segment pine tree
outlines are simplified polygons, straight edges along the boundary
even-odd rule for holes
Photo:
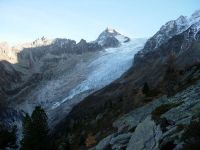
[[[32,144],[31,141],[32,143],[31,130],[31,119],[29,115],[27,113],[23,121],[23,138],[21,142],[21,150],[25,150],[29,149],[29,146],[30,148]]]
[[[47,149],[48,143],[48,131],[49,131],[48,127],[47,116],[44,110],[45,109],[43,109],[39,106],[37,106],[33,112],[31,117],[32,121],[32,131],[33,139],[35,150],[43,150]]]
[[[23,122],[23,133],[24,137],[22,141],[21,142],[21,150],[48,150],[48,134],[49,128],[48,130],[47,116],[44,110],[39,106],[37,106],[33,112],[31,116],[31,117],[27,114]]]

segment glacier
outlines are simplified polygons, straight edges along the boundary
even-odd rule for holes
[[[83,100],[86,97],[90,94],[104,87],[120,77],[124,73],[132,66],[133,59],[135,54],[145,46],[146,39],[133,39],[128,42],[121,42],[120,46],[116,48],[108,48],[101,51],[86,53],[79,55],[69,55],[61,61],[53,71],[59,76],[57,76],[51,80],[46,80],[42,81],[33,89],[28,90],[28,92],[22,91],[21,95],[17,95],[19,98],[14,97],[13,106],[16,108],[24,110],[26,112],[31,113],[36,105],[41,105],[46,111],[49,119],[50,125],[55,125],[65,116],[71,111],[73,107]],[[43,59],[50,58],[50,56],[47,56]],[[18,104],[16,107],[16,102]]]
[[[134,39],[129,42],[125,43],[123,43],[120,47],[116,48],[110,48],[106,49],[100,53],[99,57],[93,61],[88,65],[91,71],[86,79],[69,92],[68,96],[62,100],[58,102],[55,102],[51,108],[52,109],[58,108],[61,105],[67,101],[75,97],[75,96],[85,92],[90,91],[89,93],[90,93],[102,88],[112,82],[118,78],[131,67],[134,55],[136,53],[141,49],[143,48],[144,44],[146,41],[146,39]]]

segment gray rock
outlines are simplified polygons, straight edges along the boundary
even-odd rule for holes
[[[180,139],[184,130],[178,129],[180,125],[186,125],[190,124],[191,120],[195,118],[199,113],[200,105],[200,81],[195,84],[181,92],[177,93],[174,97],[168,98],[164,96],[155,100],[148,104],[142,107],[138,108],[115,121],[113,124],[114,127],[118,128],[118,132],[113,137],[108,136],[109,142],[107,139],[107,145],[110,145],[112,149],[119,150],[117,149],[127,148],[127,150],[141,150],[139,149],[147,150],[151,149],[155,150],[161,147],[170,142],[174,143],[176,145],[174,149],[181,149],[181,141]],[[176,105],[166,112],[159,117],[167,119],[168,124],[166,124],[166,131],[162,132],[159,124],[156,124],[151,118],[151,114],[154,109],[164,104],[173,104],[172,103],[180,105]],[[127,127],[129,131],[133,128],[136,130],[132,133],[131,132],[127,133]],[[157,142],[161,140],[163,142]]]
[[[125,147],[126,147],[132,135],[132,133],[126,133],[122,134],[112,134],[102,140],[94,147],[89,150],[105,150],[109,148],[112,148],[114,150],[120,150]]]
[[[125,134],[121,134],[111,139],[110,144],[111,146],[112,144],[112,149],[116,150],[120,150],[125,147],[126,147],[126,146],[128,143],[132,135],[132,133],[123,133]]]
[[[151,118],[149,115],[144,121],[140,123],[137,127],[128,144],[127,149],[128,150],[151,150],[155,149],[154,150],[158,149],[159,143],[160,142],[158,142],[162,134],[162,132],[159,126],[156,126],[155,122],[151,120]]]
[[[168,100],[165,96],[161,98],[159,98],[159,99],[152,102],[131,112],[125,115],[117,120],[113,123],[113,127],[118,128],[118,132],[121,132],[124,128],[128,128],[128,130],[130,130],[137,126],[140,122],[144,120],[155,108],[169,101]]]

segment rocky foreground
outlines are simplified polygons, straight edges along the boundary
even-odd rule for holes
[[[183,133],[185,127],[191,123],[191,121],[195,120],[199,114],[200,104],[200,80],[196,84],[170,98],[168,98],[165,96],[155,100],[152,102],[131,112],[120,118],[113,123],[113,127],[117,128],[117,132],[113,133],[102,140],[94,147],[89,150],[103,150],[110,147],[112,149],[119,150],[123,149],[130,150],[147,150],[151,149],[154,150],[161,149],[167,145],[169,145],[176,150],[181,148],[182,144],[181,140],[181,136]]]

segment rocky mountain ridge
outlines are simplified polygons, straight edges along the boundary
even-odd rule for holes
[[[142,53],[146,48],[149,44],[149,41],[153,40],[155,36],[154,36],[148,40],[142,50],[135,54],[133,62],[133,66],[119,79],[93,95],[91,95],[85,99],[85,102],[92,104],[93,99],[98,99],[102,100],[102,105],[106,101],[110,99],[114,100],[115,99],[119,99],[129,88],[132,89],[132,87],[139,87],[143,86],[144,82],[148,82],[154,88],[164,81],[163,80],[167,67],[167,59],[171,54],[175,55],[175,64],[178,70],[184,69],[186,67],[190,66],[199,62],[199,38],[200,31],[195,31],[195,39],[193,35],[193,28],[197,26],[200,20],[192,25],[185,31],[181,32],[181,33],[170,38],[167,42],[162,44],[157,48],[153,50],[148,52]],[[195,15],[193,13],[193,17],[198,18],[197,12]],[[79,107],[77,105],[77,109],[81,109],[81,102]],[[112,88],[112,91],[108,90]],[[189,33],[191,33],[191,37]]]
[[[21,45],[14,46],[10,46],[7,42],[4,42],[0,43],[0,61],[8,61],[16,72],[18,72],[28,77],[20,77],[23,78],[29,78],[32,74],[36,73],[40,73],[40,68],[45,63],[41,60],[43,59],[52,59],[54,57],[65,57],[65,55],[82,54],[82,53],[100,51],[104,49],[103,46],[99,45],[98,42],[88,42],[82,39],[81,39],[79,43],[76,43],[76,41],[68,39],[59,39],[61,38],[53,39],[49,39],[45,37],[41,37],[43,38],[39,38],[32,42],[23,44]],[[106,47],[115,47],[120,45],[115,45],[116,44],[111,41],[109,42],[111,45]],[[112,35],[113,39],[117,35]],[[117,39],[116,41],[118,44],[120,43]],[[52,57],[52,58],[48,58],[48,57]],[[120,35],[119,33],[116,34]]]
[[[130,38],[127,37],[122,35],[118,32],[115,30],[110,28],[106,28],[99,36],[97,40],[92,42],[88,42],[83,39],[80,40],[80,42],[76,43],[76,41],[69,39],[63,39],[59,38],[53,39],[49,39],[43,36],[43,37],[37,39],[32,42],[25,43],[20,45],[12,46],[11,46],[6,42],[1,42],[0,45],[0,60],[6,60],[12,63],[17,63],[17,54],[23,52],[25,48],[26,49],[38,49],[42,47],[45,47],[45,49],[50,49],[45,51],[47,54],[47,52],[56,51],[55,53],[57,53],[57,51],[55,50],[62,49],[66,52],[75,53],[81,53],[85,51],[85,50],[89,51],[102,50],[103,48],[116,47],[120,46],[120,44],[126,42],[130,41]]]
[[[17,49],[17,57],[18,63],[10,65],[17,74],[19,74],[19,79],[13,81],[17,81],[16,86],[5,88],[1,85],[2,94],[6,95],[6,98],[1,97],[1,101],[7,106],[30,113],[36,105],[42,105],[49,115],[49,123],[55,124],[66,115],[60,115],[61,114],[67,114],[75,104],[79,102],[86,96],[92,92],[108,84],[120,76],[131,66],[133,57],[136,52],[143,47],[145,40],[139,39],[123,43],[125,41],[121,41],[117,48],[113,43],[109,48],[105,48],[94,42],[87,42],[83,39],[78,43],[72,40],[66,39],[56,39],[52,41],[44,38],[38,39],[30,44],[23,45],[23,50]],[[5,76],[1,73],[0,78],[5,80]],[[110,68],[113,64],[119,64],[114,67]],[[12,72],[9,72],[12,77],[17,77],[12,74]],[[112,35],[114,39],[116,35]]]
[[[199,113],[200,67],[200,51],[200,27],[200,11],[196,11],[189,19],[182,16],[176,20],[171,21],[167,23],[151,38],[146,43],[144,47],[143,42],[132,41],[128,38],[120,34],[116,31],[108,28],[98,37],[96,41],[88,43],[82,39],[77,45],[75,41],[70,40],[60,39],[53,44],[26,49],[18,55],[20,63],[26,71],[24,74],[31,71],[33,75],[28,86],[23,86],[21,91],[12,97],[10,105],[19,109],[24,108],[27,112],[31,112],[35,105],[41,104],[45,109],[50,117],[50,121],[56,123],[60,122],[55,129],[57,135],[54,137],[56,142],[62,139],[59,144],[62,145],[64,140],[69,138],[73,149],[87,149],[96,150],[113,149],[117,150],[124,149],[130,150],[155,149],[159,149],[164,150],[168,148],[177,150],[182,148],[183,142],[181,138],[184,131],[191,122],[197,119]],[[83,141],[83,137],[87,142],[88,136],[93,138],[93,143],[87,147]],[[170,97],[165,96],[168,84],[174,84],[169,86],[173,91]],[[132,56],[139,50],[141,50],[135,55],[133,65],[125,74],[123,74],[131,65]],[[144,93],[143,88],[145,84],[149,85],[150,93]],[[63,130],[68,132],[65,136]],[[127,61],[122,61],[122,56]]]
[[[192,26],[194,27],[192,28],[196,31],[194,34],[198,32],[200,27],[199,25],[200,17],[200,10],[199,10],[195,12],[190,16],[192,17],[180,16],[178,19],[174,20],[168,22],[160,28],[160,29],[153,37],[148,40],[143,50],[139,52],[142,53],[140,54],[155,50],[157,48],[174,36],[179,34],[187,30]]]
[[[151,38],[147,42],[142,50],[135,55],[132,67],[120,78],[104,88],[90,95],[77,105],[73,109],[67,118],[67,120],[73,119],[74,128],[76,127],[77,123],[82,126],[88,126],[92,129],[81,132],[77,129],[72,128],[72,130],[78,130],[79,132],[74,131],[73,136],[82,136],[83,132],[89,133],[93,135],[99,143],[92,149],[130,149],[134,147],[137,149],[148,149],[148,145],[153,149],[158,149],[167,144],[178,150],[181,145],[180,141],[174,141],[173,136],[177,136],[176,132],[174,132],[175,128],[168,132],[173,135],[168,135],[166,134],[168,139],[163,138],[164,134],[160,126],[156,124],[155,120],[152,121],[151,114],[157,106],[155,101],[159,97],[166,94],[167,74],[169,65],[173,64],[174,76],[179,75],[175,82],[175,87],[177,95],[176,98],[171,97],[175,102],[182,98],[181,94],[185,95],[186,99],[191,96],[191,103],[197,99],[193,98],[193,94],[197,96],[195,92],[194,94],[191,88],[198,89],[199,85],[192,86],[199,79],[199,67],[194,66],[199,64],[199,57],[200,41],[199,37],[200,33],[199,26],[199,10],[192,15],[191,19],[186,19],[185,17],[181,17],[174,21],[170,21],[164,26]],[[113,123],[118,116],[121,116],[136,108],[139,108],[134,111],[133,120],[125,114],[126,122],[122,122],[117,125],[118,129],[123,128],[116,133],[111,124],[112,122],[115,129],[117,123]],[[152,95],[145,97],[140,93],[145,81],[150,87]],[[143,123],[139,120],[139,125],[135,127],[134,123],[139,115],[136,111],[138,110],[143,113],[147,112],[147,116],[141,115]],[[176,109],[179,105],[176,103],[174,104],[165,105],[162,107],[170,107],[170,109]],[[172,126],[177,123],[173,118],[170,118],[167,126]],[[153,102],[154,108],[149,112],[145,110],[149,110],[145,106],[150,107]],[[184,89],[190,86],[192,87],[181,93],[178,89]],[[182,103],[185,108],[189,103],[187,100]],[[191,113],[189,117],[196,115],[196,112],[187,112]],[[164,97],[164,101],[168,103],[169,98]],[[127,127],[125,123],[130,123],[132,127]],[[151,128],[152,133],[144,129]],[[149,135],[146,139],[142,134]],[[198,68],[195,72],[191,71],[195,68]],[[170,57],[172,57],[172,61],[168,61]],[[95,124],[95,123],[101,122],[101,125]],[[104,139],[99,141],[102,137],[107,137]],[[158,141],[164,140],[162,144]],[[99,105],[95,105],[97,100]],[[177,113],[177,115],[182,115],[181,113]]]

